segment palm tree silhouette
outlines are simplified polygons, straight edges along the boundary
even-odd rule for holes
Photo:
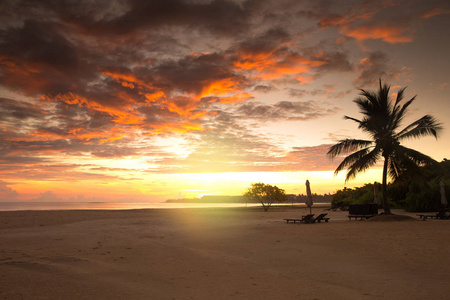
[[[345,139],[330,147],[327,155],[333,159],[342,153],[351,153],[340,164],[335,171],[335,175],[347,167],[346,182],[376,164],[380,159],[384,159],[382,180],[383,208],[385,213],[391,214],[386,193],[387,175],[394,179],[398,178],[402,173],[415,167],[438,163],[430,157],[415,150],[400,145],[400,141],[407,139],[433,135],[436,139],[442,127],[433,116],[426,115],[407,126],[402,130],[397,132],[410,104],[415,100],[416,95],[404,104],[400,106],[406,87],[399,89],[396,99],[393,103],[389,96],[390,87],[379,80],[379,90],[375,92],[362,89],[359,97],[354,100],[364,117],[360,120],[347,116],[343,118],[357,122],[359,128],[370,136],[371,140],[353,139]]]

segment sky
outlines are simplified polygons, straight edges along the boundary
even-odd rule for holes
[[[290,194],[306,194],[305,181],[309,179],[313,193],[332,193],[337,190],[382,180],[379,165],[346,183],[345,172],[333,175],[342,158],[330,159],[325,155],[331,145],[344,138],[367,138],[345,115],[357,118],[362,117],[353,101],[362,89],[376,90],[380,79],[391,86],[393,96],[402,87],[406,87],[406,100],[418,95],[404,122],[405,126],[426,114],[432,114],[445,127],[438,139],[429,138],[407,141],[406,145],[422,152],[439,161],[449,157],[450,141],[450,98],[450,6],[447,0],[334,1],[328,0],[299,1],[295,0],[203,0],[21,1],[0,1],[0,201],[163,201],[167,199],[208,195],[241,195],[254,182],[276,185]]]

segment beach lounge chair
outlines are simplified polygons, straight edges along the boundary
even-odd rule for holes
[[[283,220],[286,220],[286,223],[291,223],[289,222],[297,223],[295,222],[304,223],[314,223],[314,214],[307,214],[309,215],[302,216],[302,218],[301,219],[297,218],[288,218]]]
[[[446,211],[441,211],[433,215],[425,215],[421,214],[417,216],[421,217],[419,218],[425,221],[427,218],[434,219],[432,218],[441,219],[449,219],[450,217],[450,215],[448,215],[444,212]]]
[[[358,219],[362,220],[363,219],[368,219],[378,214],[378,205],[375,203],[371,203],[369,204],[350,204],[349,207],[349,213],[348,217],[350,221],[352,218],[356,220]]]
[[[325,218],[326,215],[327,217],[327,213],[325,213],[318,215],[314,220],[314,222],[320,223],[322,221],[328,222],[329,218]]]

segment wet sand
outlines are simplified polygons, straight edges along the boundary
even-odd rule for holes
[[[265,213],[259,208],[204,208],[199,209],[95,211],[34,211],[0,212],[0,299],[381,299],[448,299],[450,294],[450,265],[448,261],[450,250],[450,221],[442,220],[419,221],[415,214],[410,214],[413,218],[401,221],[377,219],[365,221],[348,221],[346,212],[327,211],[331,222],[314,224],[285,224],[284,218],[298,217],[309,212],[304,209],[274,208]],[[324,211],[318,208],[313,211],[316,215]]]

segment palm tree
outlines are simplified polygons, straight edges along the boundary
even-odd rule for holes
[[[390,214],[386,191],[387,175],[394,179],[398,178],[400,174],[409,169],[420,166],[438,163],[428,156],[417,151],[400,145],[400,141],[407,139],[433,135],[437,139],[439,133],[442,128],[435,118],[429,115],[424,116],[399,131],[398,130],[411,103],[415,100],[416,95],[404,104],[400,106],[406,87],[398,91],[395,102],[392,102],[389,96],[390,86],[382,85],[380,79],[378,92],[361,90],[360,96],[354,100],[364,117],[360,120],[347,116],[343,118],[355,121],[359,128],[370,136],[370,140],[354,139],[345,139],[332,146],[327,153],[329,157],[334,158],[342,153],[351,153],[340,164],[335,171],[335,175],[347,167],[346,182],[367,169],[375,165],[380,159],[384,159],[382,180],[383,208],[386,214]]]

